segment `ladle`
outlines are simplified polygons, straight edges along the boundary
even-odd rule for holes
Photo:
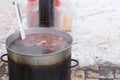
[[[20,11],[19,4],[17,2],[13,2],[13,4],[15,7],[18,20],[19,24],[20,32],[22,40],[26,38],[25,37],[24,26],[23,24]]]

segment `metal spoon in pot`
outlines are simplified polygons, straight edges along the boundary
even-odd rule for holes
[[[21,16],[19,5],[17,2],[13,2],[13,4],[15,7],[18,20],[20,29],[20,32],[22,40],[25,39],[25,33],[23,27],[24,27]]]

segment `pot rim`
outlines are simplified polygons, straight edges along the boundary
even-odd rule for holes
[[[20,53],[9,48],[7,44],[7,42],[8,38],[15,34],[16,33],[21,31],[14,32],[13,34],[9,35],[5,41],[5,43],[6,49],[7,49],[18,55],[27,56],[31,57],[29,56],[33,57],[37,57],[50,56],[59,54],[63,54],[61,53],[63,52],[71,47],[72,47],[73,40],[72,36],[64,31],[57,30],[52,28],[31,28],[33,29],[28,29],[25,31],[29,30],[33,30],[37,29],[35,30],[40,29],[48,29],[55,30],[59,32],[61,32],[65,34],[71,38],[71,42],[66,48],[59,50],[58,51],[46,54],[28,54]]]

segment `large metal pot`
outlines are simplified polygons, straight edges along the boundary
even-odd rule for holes
[[[9,48],[9,45],[14,41],[19,38],[20,38],[20,33],[19,31],[14,33],[7,38],[6,41],[7,54],[4,55],[0,58],[4,61],[6,61],[2,58],[7,55],[8,55],[8,60],[9,76],[10,80],[70,80],[71,63],[71,61],[75,61],[77,64],[76,63],[73,67],[77,66],[78,64],[78,61],[73,59],[71,59],[71,48],[73,41],[72,37],[68,34],[65,32],[59,31],[54,29],[40,28],[42,29],[38,28],[40,29],[31,29],[25,30],[26,35],[38,33],[49,33],[56,34],[63,37],[69,42],[69,46],[59,51],[49,54],[30,54],[20,53],[13,50]],[[17,65],[19,68],[16,68]],[[21,66],[23,68],[20,68]],[[36,69],[38,70],[35,70]]]

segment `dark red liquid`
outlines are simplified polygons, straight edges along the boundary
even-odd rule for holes
[[[15,51],[20,53],[29,54],[47,54],[55,52],[63,49],[67,47],[69,46],[67,45],[69,45],[67,40],[64,38],[60,36],[53,34],[41,33],[37,33],[39,34],[34,34],[26,35],[26,38],[24,40],[18,39],[14,41],[13,41],[9,47],[10,48]]]
[[[71,72],[70,67],[71,63],[70,65],[70,56],[69,58],[58,64],[53,65],[49,66],[37,66],[25,65],[17,63],[16,63],[9,58],[8,57],[9,61],[8,63],[9,67],[9,80],[70,80],[70,76]]]

